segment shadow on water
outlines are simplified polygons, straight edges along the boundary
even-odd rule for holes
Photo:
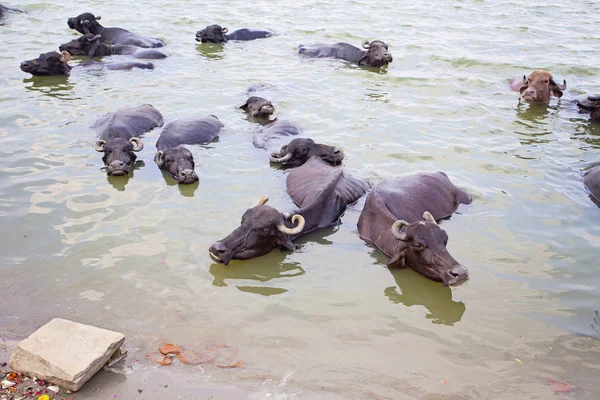
[[[133,171],[138,170],[145,166],[145,162],[140,160],[135,162],[133,168],[131,168],[128,175],[118,176],[107,176],[107,180],[115,190],[119,191],[124,191],[126,186],[131,178],[133,177]],[[102,167],[101,170],[106,174],[106,167]]]
[[[187,197],[194,197],[194,195],[199,186],[199,181],[191,184],[180,184],[164,170],[160,170],[161,173],[165,182],[169,186],[178,186],[180,192],[182,196]]]
[[[219,60],[223,59],[223,51],[224,47],[222,44],[208,43],[202,43],[196,45],[196,49],[200,55],[209,60]]]
[[[573,130],[574,132],[571,138],[579,140],[585,143],[595,149],[600,149],[600,123],[589,120],[587,115],[582,114],[580,119],[575,119],[573,118],[569,120],[575,125]]]
[[[68,76],[35,76],[22,81],[26,84],[25,89],[42,93],[46,95],[60,99],[73,99],[72,96],[75,85],[68,81]]]

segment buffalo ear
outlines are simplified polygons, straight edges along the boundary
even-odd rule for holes
[[[563,92],[559,89],[555,87],[551,87],[551,92],[552,96],[560,98],[563,96]]]
[[[523,93],[528,87],[528,85],[525,85],[521,86],[519,90],[520,94],[524,94]]]
[[[245,103],[245,104],[239,107],[239,108],[244,110],[247,111],[248,107],[248,102]]]
[[[397,253],[393,255],[387,265],[388,268],[406,268],[405,259],[407,251],[407,246],[403,246],[403,248]]]

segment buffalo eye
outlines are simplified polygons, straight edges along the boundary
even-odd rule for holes
[[[416,252],[421,252],[425,247],[422,243],[416,242],[415,241],[412,245],[413,250],[418,251]]]
[[[545,84],[549,83],[549,80],[545,80],[544,83],[547,83]]]
[[[271,230],[269,227],[267,227],[259,230],[259,234],[263,236],[268,236],[270,234]]]

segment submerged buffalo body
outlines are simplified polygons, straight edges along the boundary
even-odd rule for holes
[[[302,133],[302,130],[299,125],[292,121],[279,119],[276,119],[263,125],[260,130],[253,137],[253,145],[258,148],[266,149],[273,148],[280,148],[282,145],[282,141],[289,136],[296,136]]]
[[[112,176],[127,175],[137,157],[134,153],[143,150],[143,144],[139,138],[146,132],[163,125],[163,118],[160,112],[150,105],[146,104],[141,106],[128,108],[122,108],[99,119],[91,127],[98,133],[98,139],[94,146],[97,151],[103,153],[103,161],[107,168],[107,175]]]
[[[97,21],[102,18],[99,16],[95,16],[91,13],[84,13],[78,16],[67,19],[69,28],[74,29],[82,34],[86,34],[90,33],[96,35],[102,35],[102,39],[105,43],[113,45],[131,45],[139,47],[150,48],[163,47],[165,43],[160,40],[136,34],[124,29],[115,27],[104,27]]]
[[[592,168],[585,173],[584,178],[584,184],[591,194],[596,200],[600,201],[600,166],[595,166],[597,167]]]
[[[468,271],[449,254],[446,248],[448,237],[445,231],[438,226],[436,220],[448,217],[456,210],[459,204],[469,204],[472,200],[467,193],[453,185],[443,171],[434,173],[422,173],[383,182],[377,185],[368,196],[358,222],[358,230],[362,239],[378,248],[391,258],[388,267],[409,267],[425,277],[442,283],[446,286],[459,283],[468,278]]]
[[[244,110],[247,114],[254,118],[260,118],[264,119],[267,118],[274,113],[274,108],[273,104],[269,101],[261,97],[256,96],[252,96],[247,99],[245,104],[239,107]]]
[[[272,36],[272,32],[262,30],[240,29],[228,34],[228,28],[215,24],[214,24],[196,32],[196,41],[204,43],[225,43],[230,40],[235,40],[246,41],[265,38]]]
[[[564,79],[562,85],[555,82],[550,72],[543,70],[535,70],[528,77],[524,76],[513,80],[510,86],[513,91],[518,91],[525,102],[534,103],[549,103],[551,97],[562,97],[563,92],[566,88],[566,82]]]
[[[595,95],[591,96],[587,96],[583,99],[577,101],[577,106],[582,110],[586,112],[590,112],[590,119],[593,121],[600,122],[600,95]]]
[[[393,58],[391,54],[388,50],[387,44],[382,41],[377,40],[369,43],[368,41],[363,42],[363,47],[367,50],[362,50],[348,43],[324,44],[303,45],[299,46],[298,51],[302,55],[313,58],[336,58],[345,60],[355,64],[360,65],[376,67],[380,67],[392,62]]]
[[[306,138],[295,138],[286,145],[282,146],[281,150],[270,154],[270,161],[281,164],[287,167],[296,167],[302,165],[312,157],[317,157],[330,164],[337,165],[343,161],[344,157],[344,152],[338,147],[315,143],[312,139]]]
[[[288,176],[286,184],[288,193],[299,209],[289,213],[283,213],[265,204],[267,200],[266,195],[254,206],[246,211],[242,217],[241,225],[225,238],[214,243],[209,250],[209,255],[215,262],[227,264],[233,259],[249,259],[263,255],[278,247],[290,250],[295,250],[292,240],[316,229],[332,225],[339,220],[348,205],[359,199],[368,189],[367,183],[346,174],[340,166],[332,166],[317,158],[312,158],[302,166],[292,171]]]
[[[26,11],[24,11],[20,9],[3,6],[4,5],[0,4],[0,18],[2,18],[4,14],[4,12],[8,11],[24,13]]]
[[[160,169],[164,170],[181,184],[189,184],[197,182],[199,179],[194,169],[195,165],[192,153],[186,148],[181,145],[191,145],[211,142],[218,136],[223,125],[216,116],[211,116],[201,118],[181,120],[177,120],[167,124],[161,133],[156,145],[158,151],[155,156],[155,161]]]
[[[66,51],[73,55],[77,56],[102,57],[112,55],[130,55],[136,58],[145,59],[165,59],[167,55],[157,50],[151,49],[140,49],[139,47],[131,45],[108,45],[102,42],[102,35],[85,34],[84,35],[67,43],[59,46],[59,51]]]
[[[43,76],[70,75],[72,67],[67,64],[71,57],[68,52],[62,51],[61,53],[55,52],[42,53],[38,58],[22,62],[20,67],[23,72],[30,73],[35,76]],[[130,70],[134,68],[147,69],[154,69],[153,63],[133,62],[105,63],[91,61],[87,61],[75,67],[98,67],[113,70]]]

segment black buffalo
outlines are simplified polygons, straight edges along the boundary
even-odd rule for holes
[[[128,174],[137,157],[134,153],[143,150],[143,144],[139,138],[146,132],[163,125],[163,115],[151,105],[146,104],[141,106],[128,108],[122,108],[99,119],[92,126],[99,138],[94,145],[96,151],[103,153],[103,161],[106,166],[107,176],[119,176]]]
[[[468,279],[468,270],[457,262],[448,252],[446,248],[448,234],[437,225],[436,220],[448,217],[457,209],[458,205],[471,203],[471,198],[466,192],[454,186],[444,172],[421,173],[379,183],[368,196],[358,222],[358,231],[362,239],[378,248],[391,258],[388,267],[409,267],[429,279],[440,282],[446,286],[456,284]]]
[[[382,41],[376,40],[369,43],[368,41],[363,42],[363,47],[367,50],[362,50],[348,43],[324,44],[303,45],[299,46],[298,51],[302,55],[313,58],[336,58],[345,60],[355,64],[360,65],[376,67],[380,67],[392,62],[393,58],[391,54],[388,50],[388,45]]]
[[[140,49],[139,47],[131,45],[110,45],[103,43],[101,35],[85,34],[85,35],[59,46],[60,51],[66,51],[75,56],[89,56],[90,58],[114,55],[130,55],[133,57],[141,59],[163,59],[168,56],[160,51],[152,49]]]
[[[256,96],[252,96],[247,99],[245,104],[239,107],[242,109],[249,115],[254,118],[261,119],[265,119],[274,113],[275,108],[271,102],[261,97]]]
[[[600,201],[600,165],[590,169],[585,173],[584,178],[584,184],[594,198],[598,201]]]
[[[0,4],[0,18],[2,18],[4,14],[4,12],[8,11],[24,13],[25,11],[20,9],[3,6],[4,5]]]
[[[253,145],[258,148],[267,149],[272,148],[276,149],[282,147],[282,141],[289,136],[296,136],[302,133],[302,129],[299,125],[292,121],[279,119],[272,120],[274,121],[269,121],[261,126],[260,130],[253,136]]]
[[[108,44],[115,45],[131,45],[139,47],[150,48],[163,47],[165,43],[160,40],[136,34],[124,29],[116,27],[104,27],[97,22],[102,18],[99,16],[95,16],[91,13],[84,13],[76,17],[69,18],[67,22],[69,27],[83,34],[87,34],[102,35],[103,41]]]
[[[231,33],[228,33],[228,28],[215,24],[214,24],[196,32],[196,41],[204,43],[225,43],[230,40],[235,40],[246,41],[270,37],[272,32],[260,30],[242,29],[237,30]]]
[[[317,158],[312,158],[302,166],[294,170],[288,175],[286,184],[287,192],[299,209],[289,213],[283,213],[265,204],[267,200],[266,195],[243,214],[241,225],[225,238],[214,243],[209,249],[209,255],[215,262],[227,264],[233,259],[248,259],[264,255],[276,247],[291,250],[295,249],[292,240],[316,229],[332,225],[339,220],[348,205],[359,199],[368,189],[368,183],[345,174],[341,166],[332,166]]]
[[[344,152],[338,147],[315,143],[312,139],[306,138],[295,138],[286,145],[283,146],[279,152],[271,153],[270,158],[271,162],[281,164],[287,167],[296,167],[301,165],[313,157],[317,157],[332,165],[340,164],[344,158]]]
[[[577,100],[576,105],[582,110],[586,112],[590,112],[590,119],[593,121],[600,122],[600,95],[595,95],[591,96],[587,96],[583,99]]]
[[[223,125],[215,115],[202,118],[181,120],[177,120],[167,124],[161,133],[156,145],[158,151],[155,156],[155,161],[160,169],[164,170],[180,184],[189,184],[197,182],[199,179],[194,169],[195,165],[192,153],[182,145],[186,144],[188,145],[206,143],[213,141],[219,134]]]
[[[41,76],[70,75],[72,67],[67,64],[71,58],[70,54],[64,50],[60,53],[54,51],[41,54],[38,58],[22,62],[20,67],[23,72],[30,73],[35,76]],[[133,68],[148,69],[154,69],[153,63],[133,62],[105,63],[91,61],[87,61],[75,67],[92,67],[97,66],[113,70],[129,70]]]

